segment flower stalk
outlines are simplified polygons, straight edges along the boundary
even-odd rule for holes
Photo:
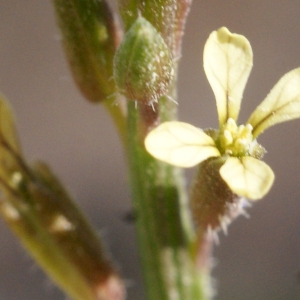
[[[149,300],[160,299],[164,300],[179,299],[190,300],[194,299],[201,300],[208,299],[207,285],[209,278],[206,264],[201,270],[197,268],[192,252],[195,236],[190,214],[184,178],[181,170],[172,166],[159,162],[148,154],[144,146],[144,140],[149,130],[160,123],[169,120],[175,120],[177,116],[177,106],[175,102],[177,97],[176,85],[177,75],[177,65],[174,64],[174,79],[170,84],[168,92],[154,101],[152,95],[142,101],[138,99],[128,99],[128,152],[134,211],[136,218],[136,227],[140,254],[142,263],[147,295]],[[155,27],[157,31],[163,38],[173,55],[173,60],[180,52],[180,47],[183,28],[190,1],[128,1],[120,1],[120,9],[126,29],[130,31],[132,40],[132,29],[139,14]],[[155,52],[147,51],[151,55],[155,56]],[[136,104],[131,100],[137,100]]]
[[[185,183],[183,179],[182,172],[178,169],[153,159],[144,149],[143,140],[143,135],[140,131],[140,114],[131,101],[129,107],[128,131],[131,133],[129,137],[129,158],[134,210],[136,217],[136,227],[139,247],[148,298],[149,300],[160,299],[166,300],[175,299],[207,299],[201,285],[201,272],[198,272],[193,261],[190,249],[194,234],[191,227],[187,196],[185,190]]]

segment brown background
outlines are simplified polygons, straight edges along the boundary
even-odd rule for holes
[[[127,175],[118,138],[106,113],[102,108],[86,103],[74,86],[65,63],[50,1],[30,0],[0,0],[0,89],[10,100],[15,110],[24,151],[29,160],[42,159],[50,163],[85,211],[97,229],[102,232],[122,270],[129,286],[129,300],[143,300],[133,226],[123,222],[122,217],[130,208],[130,197],[127,185]],[[258,139],[269,151],[265,159],[275,172],[276,180],[271,192],[265,198],[250,209],[251,219],[240,218],[230,227],[228,238],[221,234],[221,245],[216,247],[215,254],[217,265],[213,273],[218,285],[218,300],[273,300],[300,299],[299,281],[300,263],[300,186],[299,182],[300,152],[300,120],[276,126],[268,131]],[[242,123],[283,74],[300,65],[300,0],[262,0],[242,1],[232,0],[194,0],[185,37],[181,64],[179,93],[180,119],[201,127],[218,126],[214,97],[202,70],[202,54],[204,43],[211,31],[226,25],[231,31],[243,34],[250,40],[254,53],[254,68],[245,92],[240,119]],[[0,300],[14,300],[65,299],[24,252],[1,220],[0,222]]]

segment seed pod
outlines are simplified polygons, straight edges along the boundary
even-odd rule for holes
[[[115,93],[115,86],[113,81],[109,80],[113,74],[113,57],[120,40],[120,30],[113,13],[107,0],[88,0],[84,1],[72,0],[52,0],[56,15],[56,19],[61,32],[62,42],[67,60],[75,83],[86,99],[94,103],[98,103],[107,99],[111,94]]]
[[[114,78],[119,91],[122,94],[129,100],[138,101],[142,103],[149,104],[156,100],[160,97],[167,93],[169,85],[172,79],[174,71],[173,66],[172,55],[162,37],[152,25],[144,18],[140,16],[126,34],[121,44],[117,50],[114,59]]]
[[[191,189],[190,200],[191,209],[194,223],[197,231],[209,229],[216,230],[222,228],[225,230],[227,226],[238,216],[245,213],[243,209],[245,202],[242,198],[232,192],[221,177],[219,171],[224,162],[224,158],[221,157],[217,158],[211,158],[202,162],[199,166],[194,178],[194,181]]]

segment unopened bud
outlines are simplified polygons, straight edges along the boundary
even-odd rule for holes
[[[114,59],[114,78],[119,91],[122,94],[128,99],[141,102],[146,104],[150,104],[168,92],[169,85],[173,77],[174,70],[172,57],[171,53],[163,39],[154,27],[144,18],[140,16],[126,34],[121,44],[117,50]]]

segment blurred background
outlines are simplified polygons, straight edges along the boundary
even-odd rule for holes
[[[24,152],[28,160],[33,161],[38,159],[48,162],[70,191],[96,228],[102,233],[128,284],[128,300],[145,300],[142,287],[133,225],[124,221],[124,215],[131,209],[127,172],[119,139],[104,108],[86,102],[74,86],[63,55],[51,1],[29,0],[0,0],[0,90],[11,102],[15,111]],[[242,217],[230,226],[228,236],[220,235],[220,245],[214,248],[216,266],[213,272],[218,288],[217,300],[289,300],[300,299],[300,137],[300,120],[273,127],[260,137],[259,141],[269,152],[264,159],[276,173],[276,181],[270,193],[248,210],[251,216],[250,220]],[[231,31],[245,35],[250,40],[254,53],[254,67],[244,95],[239,122],[244,122],[281,76],[290,70],[300,66],[300,1],[262,0],[245,1],[227,0],[194,0],[187,24],[183,45],[183,55],[180,63],[179,92],[180,119],[200,127],[216,127],[218,123],[214,97],[203,71],[202,64],[203,46],[210,32],[222,26],[228,27]],[[62,300],[66,297],[51,283],[24,251],[0,219],[0,300]]]

